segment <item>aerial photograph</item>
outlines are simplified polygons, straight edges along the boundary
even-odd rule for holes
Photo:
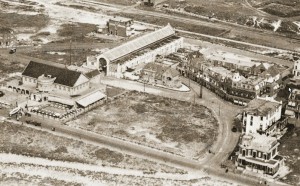
[[[300,0],[0,0],[0,186],[245,186],[300,186]]]

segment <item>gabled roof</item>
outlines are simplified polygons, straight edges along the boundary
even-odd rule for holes
[[[180,74],[176,69],[172,68],[168,68],[166,71],[166,72],[170,72],[171,76],[174,77],[181,75]]]
[[[272,77],[274,77],[279,74],[280,74],[281,71],[274,65],[272,66],[261,74],[263,76],[267,75],[268,74]]]
[[[96,70],[93,70],[84,74],[90,79],[100,74],[99,70],[95,69]]]
[[[110,61],[113,61],[118,59],[133,52],[141,49],[149,45],[154,43],[171,36],[175,34],[175,30],[169,25],[165,27],[145,35],[133,40],[121,45],[101,54],[101,56],[103,56]]]
[[[80,72],[74,71],[68,69],[63,67],[64,66],[45,64],[47,63],[43,63],[31,61],[29,63],[21,75],[31,77],[36,79],[43,74],[46,76],[49,75],[51,75],[51,77],[56,77],[55,81],[53,82],[55,83],[71,87],[73,87],[80,76],[81,74]]]

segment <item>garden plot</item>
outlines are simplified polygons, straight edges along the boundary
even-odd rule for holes
[[[105,147],[98,146],[87,144],[86,143],[68,138],[57,136],[51,133],[33,129],[28,127],[4,122],[0,126],[0,153],[7,153],[30,156],[31,157],[38,157],[53,160],[78,163],[101,166],[121,168],[131,170],[139,170],[148,172],[152,171],[168,173],[187,173],[180,169],[174,168],[167,165],[161,164],[155,162],[119,152],[111,150]]]
[[[182,156],[196,159],[202,156],[209,146],[214,142],[217,135],[218,128],[218,124],[211,111],[205,107],[200,105],[193,105],[190,103],[148,94],[143,94],[133,91],[107,104],[97,108],[92,111],[81,116],[76,120],[68,122],[67,125],[74,127],[92,131],[109,136],[123,139],[162,150]]]

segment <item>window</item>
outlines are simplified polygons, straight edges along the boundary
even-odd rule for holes
[[[263,116],[261,116],[261,121],[263,121]]]
[[[251,120],[253,120],[253,116],[251,116]]]
[[[250,126],[253,126],[253,121],[250,121]]]

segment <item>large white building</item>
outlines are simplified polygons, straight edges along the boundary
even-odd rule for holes
[[[282,110],[282,103],[278,102],[273,99],[268,99],[258,98],[249,102],[248,106],[243,112],[243,120],[242,118],[243,126],[243,132],[246,134],[250,134],[257,133],[270,135],[274,133],[277,129],[282,129],[282,128],[284,124],[281,120]]]
[[[137,38],[119,46],[105,52],[96,57],[96,60],[91,58],[87,58],[87,66],[93,66],[97,68],[105,71],[108,76],[114,76],[118,78],[122,78],[124,73],[129,69],[133,69],[140,64],[147,63],[155,61],[156,56],[160,55],[164,56],[177,51],[178,49],[183,47],[183,38],[176,36],[175,31],[169,24],[167,26],[155,31]]]
[[[298,60],[294,62],[293,70],[293,74],[295,78],[296,77],[299,78],[300,76],[300,60]]]
[[[246,170],[254,172],[268,176],[273,178],[277,176],[280,168],[284,166],[284,158],[278,154],[278,149],[279,143],[276,138],[264,135],[254,134],[246,135],[242,136],[239,146],[238,156],[235,163],[237,169]]]

